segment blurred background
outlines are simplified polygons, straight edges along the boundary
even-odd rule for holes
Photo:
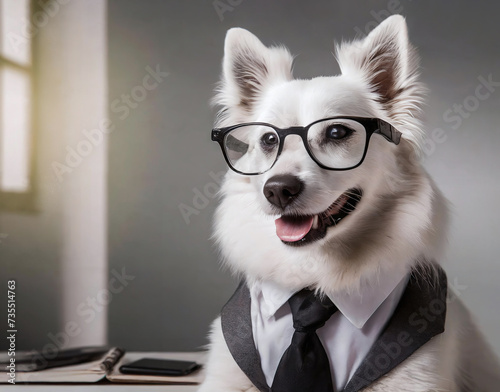
[[[496,352],[500,353],[498,298],[500,210],[498,206],[500,151],[500,53],[498,44],[500,4],[494,2],[393,0],[354,2],[317,0],[313,1],[199,0],[172,1],[150,0],[0,0],[0,293],[0,307],[6,309],[7,280],[16,280],[17,349],[36,349],[46,355],[61,347],[106,343],[132,350],[196,350],[205,344],[209,325],[238,283],[219,266],[217,251],[210,240],[212,215],[217,203],[215,196],[225,164],[217,145],[209,140],[214,113],[208,104],[219,76],[226,29],[237,26],[249,29],[268,45],[285,43],[296,56],[294,75],[300,79],[340,73],[332,54],[335,41],[364,36],[391,13],[406,15],[411,39],[421,55],[422,79],[431,88],[424,113],[428,136],[423,163],[452,203],[452,222],[448,254],[443,262],[451,285],[472,312]],[[0,338],[0,349],[7,349],[7,341]]]

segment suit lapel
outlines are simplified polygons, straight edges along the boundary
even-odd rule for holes
[[[262,392],[270,392],[261,365],[260,358],[255,346],[252,329],[251,310],[251,302],[250,293],[245,282],[243,280],[229,301],[223,308],[221,314],[222,331],[230,352],[238,365],[244,372],[253,384]]]
[[[356,392],[367,386],[392,370],[432,338],[444,331],[446,313],[447,281],[445,273],[441,268],[437,266],[437,272],[431,275],[426,267],[417,267],[412,274],[406,289],[393,315],[379,338],[375,343],[345,388],[343,392]]]

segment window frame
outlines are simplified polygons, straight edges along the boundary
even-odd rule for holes
[[[28,115],[30,116],[29,129],[28,173],[28,186],[27,190],[19,192],[13,191],[4,191],[0,186],[0,212],[25,212],[29,213],[38,212],[36,204],[37,194],[36,157],[36,115],[35,95],[36,55],[36,41],[37,34],[32,34],[30,38],[31,42],[30,54],[31,60],[30,64],[26,65],[21,64],[6,58],[0,53],[0,67],[7,66],[26,72],[29,78],[29,91],[30,95],[29,100],[30,102]],[[32,20],[32,16],[41,8],[34,0],[29,0],[29,20]],[[0,95],[0,101],[5,98]],[[0,113],[0,119],[3,114],[4,113]]]

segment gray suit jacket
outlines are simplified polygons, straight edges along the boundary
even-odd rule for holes
[[[445,272],[438,266],[435,270],[429,267],[417,266],[412,272],[409,282],[395,311],[379,337],[345,388],[343,392],[357,392],[389,372],[432,338],[444,331],[446,313],[447,281]],[[251,297],[246,282],[242,281],[231,298],[223,308],[221,314],[222,331],[230,352],[238,365],[260,392],[272,392],[267,383],[261,367],[259,354],[255,346],[252,331],[251,310]]]

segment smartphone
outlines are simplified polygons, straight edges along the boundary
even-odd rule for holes
[[[188,375],[202,366],[196,363],[197,362],[164,359],[142,358],[142,359],[123,365],[119,369],[121,373],[128,374],[152,375],[167,376],[181,376]]]

